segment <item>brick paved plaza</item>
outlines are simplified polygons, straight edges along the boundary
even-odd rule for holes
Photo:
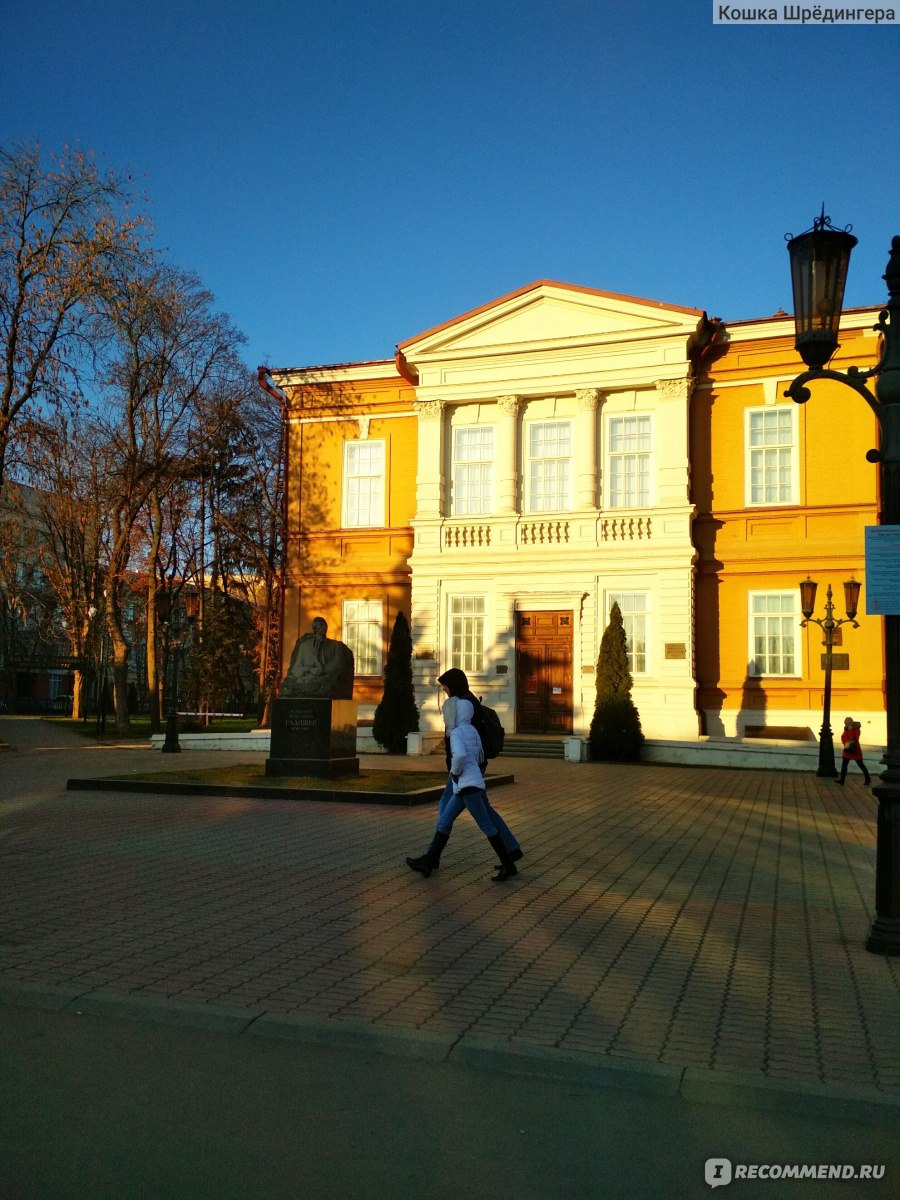
[[[762,1078],[900,1093],[900,959],[872,956],[863,947],[873,917],[875,800],[853,777],[844,789],[813,775],[709,768],[577,764],[502,758],[517,783],[496,790],[494,800],[526,850],[519,878],[499,886],[491,881],[492,851],[466,814],[459,821],[437,872],[426,880],[405,867],[405,855],[422,852],[430,837],[435,810],[286,801],[170,797],[63,790],[67,776],[173,766],[146,748],[100,750],[52,731],[27,741],[9,720],[2,733],[17,748],[0,755],[0,794],[5,817],[0,845],[0,989],[55,989],[63,996],[135,996],[162,1003],[175,1000],[451,1038],[484,1037],[524,1051],[549,1049],[703,1070],[748,1072]],[[250,760],[249,754],[189,754],[190,767]],[[407,769],[433,768],[433,761],[408,760]]]

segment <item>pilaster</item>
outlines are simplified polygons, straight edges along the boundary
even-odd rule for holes
[[[603,394],[599,389],[587,389],[576,392],[577,412],[575,431],[575,508],[580,511],[596,510],[598,506],[598,447],[597,412],[602,402]]]
[[[511,395],[498,398],[497,404],[498,410],[496,458],[497,470],[497,510],[499,515],[512,515],[517,513],[519,500],[518,491],[519,480],[518,463],[518,416],[522,402],[520,396]]]
[[[444,408],[439,400],[415,401],[414,408],[417,416],[418,436],[418,467],[416,479],[416,518],[439,519],[444,513]]]

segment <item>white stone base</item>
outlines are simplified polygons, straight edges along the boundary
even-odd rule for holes
[[[649,763],[816,772],[818,762],[818,743],[801,744],[774,740],[702,737],[695,740],[672,740],[646,739],[640,760]],[[183,750],[248,750],[269,754],[269,730],[255,730],[243,733],[181,733],[178,741]],[[408,756],[417,756],[439,753],[443,745],[443,734],[419,733],[407,736]],[[575,763],[587,761],[587,739],[571,737],[564,739],[565,761]],[[383,752],[372,737],[371,728],[365,727],[357,730],[357,752],[367,754]],[[867,765],[873,774],[878,774],[880,761],[884,752],[884,746],[866,745],[864,751]],[[161,749],[166,735],[158,734],[150,738],[153,749]],[[836,738],[836,765],[840,763],[840,741]],[[514,757],[511,752],[503,757]]]
[[[232,751],[250,751],[268,754],[270,750],[270,731],[266,729],[258,729],[253,731],[224,733],[179,733],[179,744],[183,750]],[[358,727],[357,732],[357,753],[379,753],[382,749],[373,739],[371,727]],[[151,737],[151,744],[154,749],[160,749],[165,741],[165,734],[156,734]]]

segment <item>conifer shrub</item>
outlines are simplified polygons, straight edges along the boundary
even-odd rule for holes
[[[415,701],[412,673],[412,642],[408,621],[402,612],[398,612],[391,634],[385,670],[383,696],[375,711],[373,725],[373,736],[377,743],[390,753],[405,754],[407,749],[406,734],[419,730],[419,713]]]
[[[596,704],[589,734],[589,742],[592,759],[600,761],[635,761],[639,758],[644,739],[639,714],[631,698],[632,679],[627,659],[627,640],[619,604],[613,602],[609,623],[602,637],[596,672]]]

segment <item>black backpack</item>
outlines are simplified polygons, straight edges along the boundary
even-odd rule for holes
[[[494,710],[479,702],[475,707],[475,711],[472,723],[480,737],[485,757],[488,761],[502,753],[505,737],[505,731],[499,718]]]

